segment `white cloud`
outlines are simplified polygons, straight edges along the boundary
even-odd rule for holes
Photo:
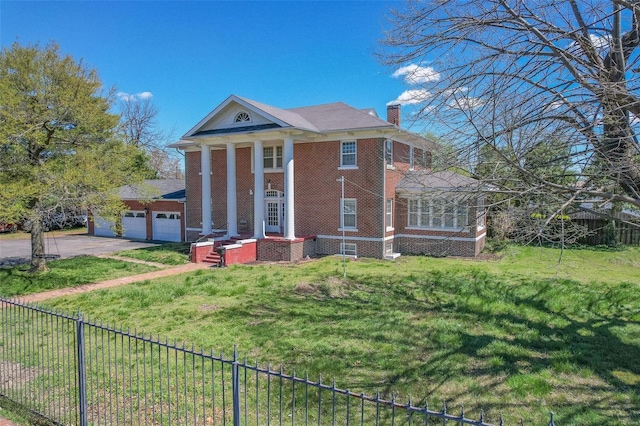
[[[393,73],[392,76],[397,78],[398,77],[403,76],[406,83],[411,84],[416,84],[428,82],[440,81],[440,75],[433,67],[423,67],[415,64],[411,64],[400,68]]]
[[[589,36],[591,43],[597,52],[602,55],[606,53],[610,47],[611,41],[611,37],[607,35],[601,36],[594,34],[589,34]],[[567,48],[567,51],[572,54],[579,56],[584,54],[582,47],[576,42],[571,42]]]
[[[453,100],[449,102],[449,107],[455,109],[465,110],[474,109],[480,107],[485,103],[480,98],[474,97],[467,97],[465,98],[458,98]]]
[[[442,95],[449,97],[447,96],[455,95],[468,92],[469,88],[464,86],[463,87],[452,89],[445,89],[442,91]]]
[[[610,36],[599,36],[594,34],[590,34],[590,37],[591,41],[595,48],[599,50],[602,49],[608,48],[610,44],[611,38]]]
[[[116,96],[120,99],[125,100],[123,101],[133,102],[139,100],[149,99],[154,96],[151,92],[145,91],[146,92],[142,92],[135,94],[131,94],[124,92],[118,92]]]
[[[556,100],[554,101],[553,101],[545,107],[545,110],[549,111],[553,111],[562,107],[565,105],[562,101]]]
[[[387,103],[387,105],[399,104],[404,105],[411,105],[421,103],[427,100],[431,95],[429,91],[422,89],[412,89],[403,92],[398,98],[394,100]]]

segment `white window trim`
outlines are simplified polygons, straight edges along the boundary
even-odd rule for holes
[[[353,198],[342,198],[340,201],[340,225],[338,229],[340,231],[347,231],[356,232],[358,231],[357,226],[357,199]],[[354,217],[355,226],[351,227],[344,226],[344,216],[345,218],[344,205],[345,201],[353,201],[355,206],[353,215]]]
[[[250,112],[246,110],[241,110],[237,112],[236,112],[233,117],[232,125],[237,126],[244,126],[248,124],[248,123],[252,123],[252,116]],[[236,120],[241,113],[245,113],[249,117],[249,121],[243,121],[237,122]]]
[[[409,170],[412,171],[414,170],[415,166],[415,156],[414,147],[412,146],[410,147],[409,156]]]
[[[263,171],[266,173],[272,173],[276,172],[279,173],[284,171],[283,166],[279,167],[274,167],[270,168],[264,167],[264,161],[266,158],[264,154],[264,148],[273,148],[273,156],[268,158],[273,158],[273,164],[277,166],[277,150],[279,146],[282,150],[282,162],[284,166],[284,148],[283,144],[268,144],[263,146]],[[252,162],[253,160],[253,155],[252,156]],[[253,150],[252,153],[253,154]]]
[[[386,140],[385,141],[384,152],[386,168],[389,169],[395,169],[393,158],[393,140],[389,139],[388,139]]]
[[[345,257],[356,258],[357,258],[357,245],[358,244],[349,242],[347,243],[342,243],[341,241],[340,246],[340,250],[338,254],[342,256],[344,252]],[[353,246],[350,249],[349,246]],[[347,255],[348,252],[353,252],[348,254]]]
[[[344,140],[340,142],[340,165],[337,170],[349,170],[358,169],[357,142],[356,140]],[[344,157],[343,146],[347,143],[353,143],[355,147],[355,152],[352,154],[350,153],[346,155],[354,155],[355,159],[353,165],[350,164],[346,165],[344,163]]]
[[[477,202],[476,215],[477,231],[481,231],[485,229],[486,227],[486,211],[484,205],[484,201],[485,201],[483,197],[479,197]],[[482,222],[480,222],[480,219],[482,219]]]
[[[394,202],[393,198],[388,198],[385,202],[385,213],[386,231],[393,231],[394,229],[393,222],[393,218]],[[389,206],[388,204],[390,200],[391,202],[391,209],[390,213],[388,210]]]
[[[444,198],[424,200],[417,198],[410,198],[407,203],[407,225],[405,229],[413,230],[434,231],[444,231],[461,232],[469,229],[470,225],[466,224],[463,226],[458,226],[457,222],[459,216],[457,213],[460,206],[459,200],[453,200],[455,208],[453,217],[454,223],[453,227],[442,226],[436,227],[431,224],[434,216],[432,211],[433,201],[447,202]],[[417,217],[417,225],[411,224],[410,218],[412,213],[409,207],[410,201],[418,201],[418,209],[415,213]],[[423,209],[425,202],[427,207],[429,210],[429,224],[424,227],[421,223],[421,219],[423,215]],[[467,210],[466,215],[466,221],[469,222],[469,207],[466,206]],[[444,214],[440,214],[440,222],[444,224]]]
[[[384,242],[384,246],[385,256],[389,256],[393,255],[394,251],[394,244],[393,240],[389,240]]]

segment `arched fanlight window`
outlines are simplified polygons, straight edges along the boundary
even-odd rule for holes
[[[234,122],[237,123],[247,122],[251,121],[250,117],[248,113],[244,111],[240,111],[242,112],[237,113],[235,117]]]

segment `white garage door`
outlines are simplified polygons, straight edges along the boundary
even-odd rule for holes
[[[180,242],[181,240],[181,215],[177,212],[153,212],[153,240]]]
[[[115,237],[116,235],[114,231],[112,230],[113,222],[103,219],[98,216],[93,216],[94,228],[94,235],[98,236],[102,236]]]
[[[138,239],[147,239],[146,224],[146,216],[145,212],[141,211],[129,211],[123,214],[122,220],[123,232],[123,237],[127,238]]]

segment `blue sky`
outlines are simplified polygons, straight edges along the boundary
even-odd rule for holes
[[[374,56],[386,25],[386,15],[390,7],[400,7],[403,3],[390,1],[246,1],[180,1],[46,1],[42,2],[1,0],[0,5],[0,40],[3,48],[17,41],[23,44],[57,42],[63,52],[96,68],[105,86],[115,86],[119,92],[134,94],[149,92],[159,110],[159,123],[165,130],[173,129],[176,140],[232,93],[282,108],[294,107],[341,101],[358,108],[373,107],[381,117],[386,117],[386,103],[399,97],[407,88],[401,75],[393,77],[394,70],[382,66]]]

